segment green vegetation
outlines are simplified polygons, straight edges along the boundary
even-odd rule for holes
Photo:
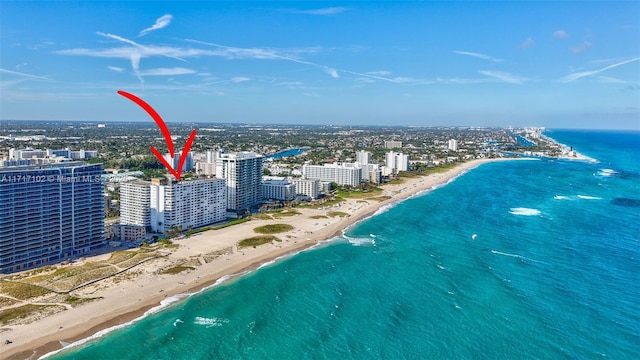
[[[194,270],[195,268],[190,266],[178,265],[173,267],[165,269],[159,273],[162,274],[169,274],[173,275],[174,274],[178,274],[184,271],[189,270]]]
[[[0,307],[3,307],[10,306],[18,302],[18,301],[15,300],[7,297],[1,296],[0,297]]]
[[[42,315],[54,313],[64,309],[64,307],[57,305],[38,305],[28,304],[18,307],[4,310],[0,311],[0,324],[7,325],[18,319],[24,319],[30,316],[35,315],[44,314]]]
[[[257,236],[241,240],[238,244],[239,249],[240,248],[247,247],[255,247],[264,244],[272,242],[273,241],[280,242],[282,241],[278,238],[274,236],[270,235],[263,235],[261,236]]]
[[[262,213],[258,213],[260,214],[253,214],[251,215],[252,219],[261,220],[272,220],[273,218],[271,215]]]
[[[2,280],[0,280],[0,292],[9,296],[13,297],[17,299],[24,300],[49,294],[52,292],[47,289],[40,286],[23,283],[10,282]]]
[[[294,227],[290,225],[286,224],[268,224],[270,225],[265,225],[260,227],[254,228],[255,233],[266,234],[273,234],[285,232],[292,230]]]
[[[275,219],[276,219],[298,215],[300,214],[300,212],[294,209],[290,209],[286,210],[277,210],[270,212],[271,216]]]
[[[377,188],[372,188],[363,190],[359,189],[351,190],[344,190],[342,189],[337,192],[338,196],[344,198],[353,198],[360,199],[375,196],[381,194],[383,191],[383,189],[375,187]]]
[[[110,258],[106,262],[112,264],[117,264],[132,258],[136,255],[136,251],[119,251],[111,254]]]
[[[205,232],[211,230],[217,230],[243,223],[251,220],[250,216],[245,218],[235,219],[228,222],[222,225],[205,227],[185,232],[184,235],[186,236],[190,236],[198,233]]]
[[[346,217],[350,216],[350,215],[344,212],[336,211],[331,211],[327,213],[327,216],[332,217]]]
[[[380,202],[390,199],[391,199],[391,196],[385,195],[381,196],[380,196],[369,198],[366,199],[369,200],[374,200]]]
[[[310,216],[311,219],[324,219],[328,218],[327,216],[323,215],[313,215],[315,216]]]
[[[72,296],[68,296],[64,301],[66,303],[74,307],[78,306],[84,303],[90,302],[95,300],[102,299],[102,297],[88,298],[80,298]]]
[[[326,201],[319,206],[321,207],[332,206],[340,203],[344,201],[345,201],[345,199],[339,196],[335,196],[333,199]]]

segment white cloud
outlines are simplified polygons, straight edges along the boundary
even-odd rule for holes
[[[559,80],[562,82],[570,82],[586,77],[598,74],[600,73],[616,67],[640,60],[640,57],[636,57],[631,59],[613,64],[597,70],[585,71],[574,73],[566,76]]]
[[[469,56],[478,58],[489,61],[496,62],[500,62],[504,60],[497,58],[496,58],[489,55],[479,53],[463,51],[452,51],[457,54]]]
[[[522,43],[521,43],[519,47],[522,49],[526,49],[534,44],[534,40],[531,38],[529,38]]]
[[[185,41],[216,47],[220,49],[219,55],[231,58],[241,58],[262,59],[283,60],[308,65],[319,68],[334,78],[339,78],[339,75],[336,69],[323,65],[299,59],[272,49],[248,48],[240,48],[222,45],[214,43],[205,42],[191,39],[185,39]],[[318,50],[314,48],[309,51],[315,52]],[[295,52],[299,52],[302,50],[298,50]]]
[[[195,70],[179,67],[172,68],[157,68],[145,70],[140,72],[140,75],[145,76],[171,76],[180,75],[193,74],[197,72]]]
[[[580,54],[587,50],[592,44],[588,41],[584,41],[581,45],[575,46],[570,48],[570,52],[573,54]]]
[[[28,63],[24,62],[24,63],[16,65],[15,68],[18,72],[21,68],[22,67],[24,67],[28,65]]]
[[[522,77],[505,72],[499,71],[482,70],[477,72],[482,74],[496,79],[502,82],[517,84],[521,84],[529,79]]]
[[[107,66],[107,69],[109,69],[116,72],[120,72],[119,73],[124,71],[124,68],[112,66]]]
[[[560,29],[555,31],[554,30],[553,36],[554,38],[563,39],[568,38],[569,36],[569,34],[564,30]]]
[[[234,83],[239,83],[251,80],[251,78],[247,77],[232,77],[230,81]]]
[[[341,13],[348,10],[348,8],[342,7],[327,7],[329,8],[324,8],[308,10],[295,10],[291,11],[291,12],[299,14],[322,15],[331,15]]]
[[[597,77],[601,82],[606,83],[611,83],[626,84],[627,82],[621,79],[605,76],[597,76]]]
[[[155,24],[148,28],[144,29],[140,32],[138,36],[140,37],[145,35],[152,31],[156,30],[161,29],[169,25],[173,17],[173,16],[169,14],[165,14],[156,20]]]
[[[33,75],[21,72],[13,71],[0,68],[0,73],[4,73],[9,74],[16,75],[24,77],[29,78],[44,80],[51,80],[51,79],[46,77]]]
[[[391,72],[390,71],[386,71],[382,70],[383,71],[374,71],[366,72],[366,74],[376,76],[386,76],[391,74]]]

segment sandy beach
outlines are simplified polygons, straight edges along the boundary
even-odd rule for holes
[[[402,200],[440,184],[444,184],[462,173],[487,162],[514,159],[481,159],[463,163],[445,172],[407,179],[403,183],[383,185],[382,201],[350,198],[336,205],[321,209],[297,208],[298,214],[277,219],[254,220],[217,230],[208,231],[173,241],[180,246],[166,251],[166,256],[146,262],[135,268],[135,275],[123,281],[104,280],[75,291],[79,297],[102,297],[102,299],[86,303],[43,318],[33,323],[5,326],[2,335],[3,339],[10,339],[14,343],[0,345],[0,358],[9,359],[37,358],[66,345],[93,335],[99,331],[132,321],[151,309],[160,305],[163,300],[170,301],[183,294],[189,294],[214,284],[224,276],[244,273],[255,269],[266,262],[316,245],[319,241],[333,238],[354,223],[373,214],[382,207]],[[252,247],[238,248],[237,243],[241,240],[258,235],[253,229],[266,224],[289,224],[294,228],[286,233],[275,234],[281,241]],[[186,262],[196,264],[192,269],[176,274],[159,274],[161,269]],[[108,258],[108,254],[100,256]]]

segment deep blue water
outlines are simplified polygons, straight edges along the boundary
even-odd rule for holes
[[[345,235],[324,246],[304,252],[194,296],[80,348],[57,355],[55,359],[397,359],[601,359],[640,359],[640,209],[615,199],[640,200],[640,133],[553,131],[546,134],[601,162],[597,163],[560,160],[515,161],[486,164],[463,175],[450,184],[404,202],[348,230]]]

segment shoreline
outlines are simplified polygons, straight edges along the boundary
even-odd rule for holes
[[[81,290],[84,296],[101,296],[101,299],[87,303],[75,308],[54,314],[28,324],[5,326],[10,329],[2,332],[4,338],[13,340],[13,344],[0,346],[0,356],[9,359],[39,358],[49,353],[56,352],[73,343],[89,341],[98,336],[144,318],[149,311],[161,311],[170,306],[204,290],[254,271],[268,263],[286,258],[340,236],[347,230],[359,222],[372,217],[383,207],[392,207],[405,200],[446,185],[461,175],[481,165],[489,162],[533,159],[513,158],[498,158],[494,159],[477,159],[462,163],[444,172],[407,179],[399,184],[387,184],[380,186],[389,198],[381,201],[351,198],[325,209],[295,208],[300,214],[273,220],[255,220],[218,230],[207,231],[174,242],[181,246],[170,254],[167,259],[159,259],[141,265],[141,273],[130,279],[120,283],[93,285]],[[275,223],[293,224],[294,230],[277,235],[282,242],[261,245],[254,248],[236,248],[235,244],[240,240],[252,236],[255,227]],[[181,261],[232,246],[232,253],[221,255],[192,270],[173,275],[158,274],[158,270]],[[340,211],[348,216],[328,216],[330,211]],[[39,334],[33,334],[36,327]],[[172,302],[164,304],[166,299]]]

